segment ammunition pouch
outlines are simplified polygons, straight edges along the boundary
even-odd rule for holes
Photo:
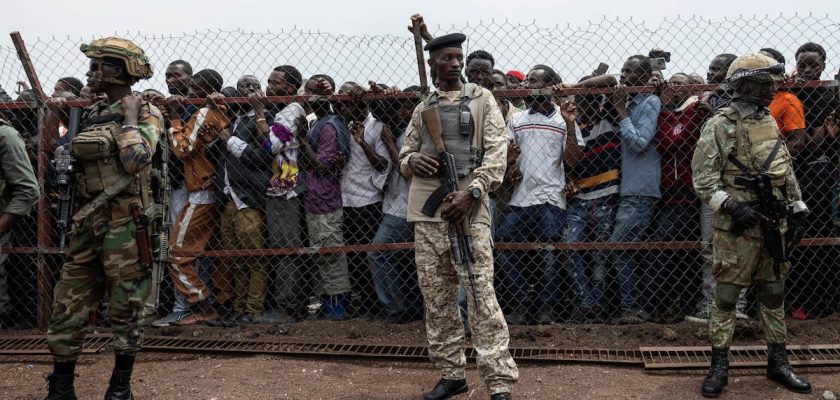
[[[122,176],[127,175],[120,162],[117,138],[121,133],[121,126],[116,122],[112,121],[88,126],[74,138],[71,144],[74,154],[81,168],[76,177],[79,193],[86,199],[91,199],[103,192],[106,188],[116,185]],[[144,205],[148,196],[140,187],[148,188],[149,170],[147,169],[138,174],[136,179],[121,192],[130,195],[143,194]]]

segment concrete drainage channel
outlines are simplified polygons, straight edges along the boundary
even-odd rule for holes
[[[162,336],[146,336],[144,340],[144,351],[188,353],[233,354],[268,354],[292,356],[336,357],[356,359],[382,359],[428,361],[427,346],[372,344],[346,342],[325,343],[287,340],[209,338],[189,338]],[[610,365],[637,365],[649,370],[692,369],[707,369],[712,355],[708,347],[644,347],[634,350],[533,347],[510,348],[513,357],[518,361],[548,363],[584,363]],[[810,367],[831,366],[840,366],[840,345],[789,345],[788,350],[791,364]],[[0,355],[49,355],[44,335],[0,336]],[[766,355],[764,346],[733,346],[731,350],[731,366],[737,368],[752,368],[766,365]],[[86,336],[83,354],[96,354],[110,342],[110,334],[95,334]],[[474,358],[475,352],[471,347],[467,352],[467,357]]]

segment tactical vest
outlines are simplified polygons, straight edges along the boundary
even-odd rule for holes
[[[772,186],[778,188],[784,188],[790,157],[784,144],[773,156],[773,149],[781,138],[779,131],[772,117],[768,115],[762,118],[741,118],[736,109],[727,107],[721,111],[725,117],[735,123],[735,143],[732,151],[736,159],[746,166],[754,173],[760,172],[764,164],[772,155],[773,157],[768,166],[766,172],[771,178]],[[722,179],[726,186],[744,190],[749,190],[734,184],[734,177],[743,173],[733,162],[726,161],[724,166]]]
[[[101,194],[106,188],[116,186],[121,177],[128,175],[121,163],[116,137],[122,133],[121,125],[112,118],[107,121],[96,123],[97,118],[93,118],[94,123],[84,127],[76,136],[71,143],[74,155],[81,169],[76,175],[78,192],[85,200],[90,200]],[[137,174],[128,186],[121,191],[121,195],[141,195],[143,206],[148,205],[149,191],[150,168],[147,167]]]
[[[437,92],[433,93],[425,102],[426,108],[437,106],[442,128],[442,138],[446,151],[454,156],[458,178],[466,177],[481,163],[483,155],[474,141],[475,127],[475,122],[469,106],[476,84],[468,83],[463,86],[458,103],[452,102],[447,98],[440,99]],[[422,146],[419,151],[430,154],[437,154],[427,128],[423,125],[421,135]]]

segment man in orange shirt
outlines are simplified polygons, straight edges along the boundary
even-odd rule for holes
[[[190,89],[195,97],[207,97],[207,105],[196,111],[184,125],[174,111],[178,104],[169,104],[173,110],[169,112],[171,125],[170,146],[174,155],[184,162],[184,183],[189,193],[187,202],[180,213],[171,235],[173,253],[180,251],[199,253],[204,251],[217,228],[219,218],[213,181],[215,165],[207,153],[221,131],[228,128],[229,122],[225,106],[218,102],[223,97],[219,92],[223,84],[222,76],[217,72],[209,69],[197,72],[193,77]],[[196,312],[177,322],[178,326],[218,320],[219,316],[211,303],[211,290],[198,275],[195,255],[185,256],[173,256],[170,266],[170,274],[176,288],[190,303],[197,306]],[[219,276],[223,271],[217,269],[213,271],[213,283],[218,285],[217,304],[225,304],[233,296],[229,286],[230,280]]]
[[[796,156],[801,150],[804,144],[805,134],[805,124],[804,109],[801,102],[796,95],[786,90],[777,90],[769,107],[772,116],[776,122],[792,156]],[[778,51],[771,48],[762,48],[759,53],[765,55],[774,59],[781,64],[785,64],[785,57]]]

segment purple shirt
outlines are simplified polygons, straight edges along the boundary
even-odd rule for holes
[[[331,168],[326,173],[320,173],[313,169],[306,169],[304,178],[307,189],[303,207],[306,212],[312,214],[326,214],[334,211],[342,207],[341,184],[340,169]],[[339,145],[337,132],[332,125],[326,124],[321,129],[316,153],[316,157],[321,164],[330,165],[334,157],[339,154]]]

